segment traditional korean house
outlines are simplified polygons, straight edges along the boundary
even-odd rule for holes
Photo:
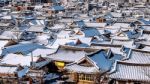
[[[53,5],[55,6],[51,6],[48,10],[47,8],[48,13],[52,15],[52,14],[56,14],[60,12],[61,10],[61,12],[65,11],[65,8],[63,6],[59,5]]]
[[[120,39],[122,40],[118,39],[120,40],[114,39],[111,40],[111,45],[119,45],[117,46],[121,45],[119,46],[123,45],[130,48],[137,48],[137,46],[133,40],[126,40]]]
[[[39,56],[43,57],[47,57],[47,56],[56,52],[58,50],[54,48],[41,49],[39,48],[37,49],[36,49],[30,53],[29,54],[29,55],[33,54],[33,55],[38,57]]]
[[[11,30],[9,29],[13,29],[14,28],[9,26],[15,26],[10,24],[12,23],[6,23],[2,22],[1,24],[0,22],[0,28],[2,31],[0,32]]]
[[[30,62],[36,62],[37,61],[39,57],[26,56],[14,54],[10,54],[6,55],[2,60],[4,61],[1,61],[1,64],[7,64],[12,65],[16,65],[20,64],[22,66],[32,66],[32,63]]]
[[[122,13],[115,12],[111,12],[111,14],[113,17],[114,18],[121,18],[122,17]]]
[[[113,45],[109,43],[105,42],[103,43],[99,44],[101,43],[93,43],[91,44],[91,48],[98,49],[104,49],[115,48],[116,49],[121,48],[121,45]]]
[[[142,25],[150,25],[150,21],[143,19],[145,18],[141,18],[138,20],[144,24]]]
[[[9,15],[3,15],[5,16],[1,16],[0,19],[0,29],[4,31],[4,30],[7,31],[5,30],[10,30],[14,28],[15,26],[15,22],[13,17]]]
[[[76,50],[67,49],[59,48],[56,52],[48,56],[48,58],[50,58],[53,62],[54,60],[55,65],[60,69],[63,69],[64,68],[66,64],[76,62],[81,59],[85,56],[86,52],[77,50],[75,51]]]
[[[24,82],[28,83],[26,82],[28,81],[22,81],[24,80],[20,81],[20,79],[21,79],[25,76],[28,71],[28,67],[24,67],[16,65],[12,65],[2,64],[0,66],[0,77],[1,83],[8,84],[12,83],[16,84]]]
[[[143,30],[137,29],[134,29],[130,30],[122,31],[116,35],[122,37],[127,37],[129,39],[136,39],[140,37],[143,33]],[[114,38],[115,40],[115,37]],[[117,38],[116,37],[116,39],[117,39]]]
[[[149,53],[150,55],[149,51],[145,51],[137,49],[132,49],[128,54],[128,56],[122,61],[124,62],[138,64],[149,64],[149,59],[148,61],[149,57]]]
[[[84,84],[82,83],[91,84],[95,84],[97,81],[99,73],[99,70],[92,64],[94,63],[92,63],[87,59],[83,59],[85,60],[81,61],[81,63],[77,64],[75,63],[67,65],[66,65],[65,69],[68,70],[68,74],[67,72],[70,81],[67,82],[73,81],[79,84]]]
[[[30,26],[37,25],[46,25],[46,21],[41,19],[37,19],[35,20],[31,20],[29,23]]]
[[[150,83],[149,72],[149,67],[150,65],[148,64],[131,63],[127,62],[121,62],[117,61],[112,69],[111,74],[109,76],[110,80],[108,84],[116,83],[121,84],[130,84],[128,83],[133,84],[148,84]]]
[[[116,61],[116,63],[114,63],[114,65],[110,72],[109,78],[110,78],[109,84],[110,82],[110,84],[114,83],[129,84],[127,83],[136,84],[136,83],[143,84],[149,84],[150,80],[149,82],[149,72],[148,74],[149,68],[148,69],[149,65],[149,53],[150,55],[149,51],[145,51],[137,49],[133,49],[131,50],[130,48],[128,55],[121,61]]]
[[[1,46],[0,47],[1,49],[5,47],[9,42],[8,40],[0,40],[0,44]]]
[[[45,26],[41,25],[35,25],[31,26],[29,29],[25,30],[29,32],[34,32],[40,35],[44,32],[44,30]]]
[[[26,31],[22,32],[20,36],[20,40],[26,40],[24,41],[32,40],[36,38],[36,33],[32,32],[31,32]]]
[[[8,46],[3,48],[2,51],[1,55],[2,57],[8,54],[13,53],[17,53],[15,54],[19,53],[25,55],[26,55],[33,51],[33,50],[41,48],[42,49],[47,48],[42,45],[30,43],[18,43],[20,44]]]
[[[69,64],[65,66],[65,69],[68,70],[68,73],[67,73],[69,77],[69,80],[71,80],[78,84],[95,84],[100,83],[101,77],[101,75],[107,73],[105,72],[109,71],[112,65],[112,61],[108,60],[106,57],[106,51],[104,50],[100,50],[96,52],[88,55],[83,58],[80,60],[74,63]]]
[[[101,17],[96,17],[96,22],[99,23],[104,23],[106,21],[105,17],[99,16]]]
[[[82,32],[83,32],[85,37],[90,37],[99,36],[100,35],[100,31],[99,33],[98,29],[94,28],[86,28],[88,29],[83,29]]]
[[[113,35],[111,31],[107,30],[103,29],[105,30],[99,30],[100,34],[101,35],[92,37],[91,43],[94,44],[111,44],[111,39],[112,41],[111,36],[112,35]]]
[[[30,69],[27,74],[28,75],[26,75],[28,79],[26,80],[28,80],[30,84],[35,84],[33,83],[40,84],[44,83],[43,76],[45,73],[43,70],[32,70]]]
[[[82,29],[82,28],[86,27],[85,22],[82,20],[77,20],[73,21],[70,25],[70,27],[78,27]]]
[[[9,41],[5,44],[4,44],[3,48],[6,47],[13,45],[19,44],[18,43],[18,42],[14,40],[7,40]],[[5,40],[5,42],[6,42],[6,41]]]
[[[70,42],[68,42],[64,45],[75,47],[82,48],[86,48],[90,47],[92,38],[78,38],[80,39],[75,39],[77,40]]]
[[[20,33],[11,31],[3,31],[2,33],[1,31],[0,39],[7,40],[18,40]]]
[[[84,29],[74,29],[74,30],[70,32],[70,36],[71,36],[74,37],[72,36],[77,37],[83,37],[87,38],[96,36],[100,36],[100,33],[98,29],[94,28],[88,28],[88,27]]]

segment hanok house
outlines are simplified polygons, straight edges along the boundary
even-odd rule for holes
[[[0,29],[3,31],[10,30],[14,28],[15,26],[13,18],[10,16],[2,16],[0,19]]]
[[[100,16],[95,18],[97,23],[104,23],[106,21],[105,17]]]
[[[58,6],[60,5],[56,6],[58,5],[54,6],[56,5],[49,7],[51,8],[46,9],[47,13],[51,15],[56,14],[60,12],[64,12],[65,10],[66,9],[62,6]]]
[[[115,63],[114,64],[114,65],[110,72],[111,74],[109,76],[110,80],[109,83],[112,84],[114,81],[114,83],[123,84],[148,84],[150,83],[149,79],[150,81],[149,74],[150,76],[149,72],[149,68],[150,64],[149,59],[150,53],[147,51],[143,51],[136,49],[132,49],[132,51],[129,51],[128,55],[127,56],[124,60],[120,61],[118,61]]]
[[[56,52],[48,56],[47,57],[51,59],[55,64],[58,68],[58,69],[62,70],[65,66],[66,64],[76,62],[83,58],[85,56],[86,52],[77,50],[65,49],[66,48],[62,49],[64,48],[59,48]]]
[[[113,68],[112,67],[112,71],[110,75],[109,76],[110,79],[108,84],[149,84],[150,82],[150,76],[149,78],[150,74],[149,72],[150,70],[150,64],[141,64],[135,63],[121,62],[117,62]]]
[[[28,80],[30,83],[31,84],[43,84],[43,82],[44,82],[42,78],[44,77],[42,76],[46,73],[42,70],[32,70],[30,69],[27,74],[26,77],[27,75]]]
[[[10,28],[10,23],[0,23],[0,27],[1,31],[9,30]]]
[[[78,39],[74,41],[66,43],[65,46],[75,47],[80,48],[89,48],[91,43],[90,43],[92,38],[81,38],[79,39]]]
[[[94,28],[87,28],[85,29],[79,29],[72,31],[70,36],[74,36],[83,37],[89,37],[100,36],[100,33],[98,29]]]
[[[107,54],[106,56],[106,51],[104,50],[100,50],[96,52],[86,56],[77,62],[75,63],[73,63],[66,65],[64,69],[68,71],[66,74],[68,75],[68,82],[72,81],[73,82],[77,83],[78,84],[97,84],[101,82],[100,79],[101,81],[101,76],[109,71],[112,64],[112,62],[106,58]]]
[[[42,25],[33,25],[26,31],[31,32],[33,32],[39,34],[40,35],[44,32],[44,28],[46,28]]]
[[[12,65],[7,65],[3,64],[3,66],[1,63],[0,68],[0,83],[9,84],[13,84],[11,83],[16,84],[23,82],[26,82],[27,84],[27,81],[22,81],[24,80],[20,81],[20,79],[24,76],[25,76],[28,70],[28,69],[29,68],[20,66]]]

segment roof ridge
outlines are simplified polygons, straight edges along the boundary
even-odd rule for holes
[[[150,64],[146,64],[134,63],[127,62],[121,61],[117,61],[117,64],[127,65],[132,66],[150,66]]]

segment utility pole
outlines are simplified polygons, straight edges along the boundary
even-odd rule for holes
[[[15,31],[16,29],[17,40],[19,43],[19,20],[20,19],[16,18]]]
[[[31,67],[33,67],[33,52],[31,50]]]

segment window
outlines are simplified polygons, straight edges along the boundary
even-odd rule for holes
[[[91,74],[78,74],[78,77],[80,81],[94,81],[94,76]]]

